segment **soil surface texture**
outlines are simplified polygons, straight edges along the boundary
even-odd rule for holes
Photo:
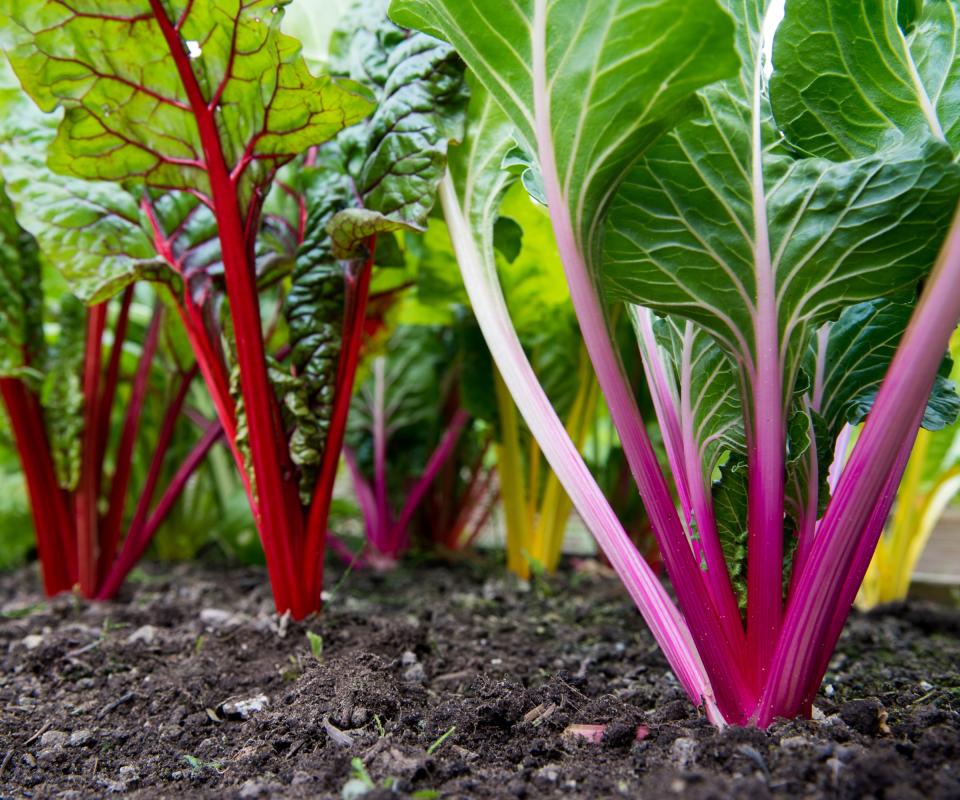
[[[813,721],[778,722],[768,731],[712,728],[688,702],[617,580],[591,570],[528,586],[502,575],[489,563],[423,564],[381,575],[330,569],[330,595],[323,616],[300,625],[276,617],[263,572],[205,567],[146,568],[115,604],[87,604],[66,596],[44,603],[30,569],[0,577],[0,798],[186,797],[237,798],[739,798],[960,798],[960,611],[913,602],[851,617],[821,691]],[[607,725],[595,741],[565,733],[570,725]]]

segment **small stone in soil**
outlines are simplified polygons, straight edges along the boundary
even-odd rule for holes
[[[68,734],[62,731],[56,730],[48,730],[40,737],[40,746],[45,749],[60,749],[65,745],[68,739]]]
[[[126,643],[131,645],[140,642],[146,645],[150,645],[155,641],[157,630],[153,625],[146,624],[140,627],[126,638]]]
[[[269,699],[267,695],[261,693],[252,697],[239,700],[228,700],[221,705],[221,710],[224,715],[245,720],[249,719],[252,715],[260,712],[269,706]]]
[[[83,729],[71,733],[67,744],[71,747],[84,747],[93,743],[94,739],[94,735],[92,731]]]

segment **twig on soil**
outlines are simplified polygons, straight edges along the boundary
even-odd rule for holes
[[[100,710],[97,715],[98,719],[102,718],[109,714],[120,706],[133,700],[137,695],[133,692],[128,692],[116,700],[109,703]]]
[[[28,745],[36,740],[51,727],[52,721],[48,720],[45,724],[23,744]]]
[[[12,757],[14,752],[13,749],[8,750],[3,759],[2,763],[0,763],[0,776],[2,776]]]

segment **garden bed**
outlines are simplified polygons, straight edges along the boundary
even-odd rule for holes
[[[89,605],[65,596],[44,604],[32,571],[0,576],[4,602],[0,631],[0,797],[84,798],[119,791],[133,797],[337,798],[362,787],[354,759],[361,759],[374,789],[364,797],[719,797],[960,798],[960,611],[914,603],[851,616],[818,699],[816,721],[776,723],[768,732],[732,728],[718,733],[690,706],[618,582],[592,571],[527,588],[478,562],[454,566],[415,565],[387,576],[331,570],[332,596],[321,619],[285,625],[272,614],[265,576],[257,571],[217,571],[192,565],[165,572],[150,566],[117,604]],[[596,744],[564,734],[569,725],[609,723],[604,739]]]

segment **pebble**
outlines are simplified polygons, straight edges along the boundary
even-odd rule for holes
[[[401,664],[405,666],[410,666],[417,663],[418,661],[416,654],[411,651],[405,651],[401,657]]]
[[[200,615],[200,620],[204,625],[215,628],[226,627],[233,623],[234,615],[230,612],[225,610],[213,608],[206,608],[201,610]]]
[[[686,769],[692,766],[695,760],[697,747],[697,743],[695,739],[688,737],[680,737],[673,742],[671,749],[671,759],[682,769]]]
[[[125,765],[120,767],[119,772],[119,779],[126,784],[130,784],[139,781],[139,773],[136,767],[132,765]]]
[[[41,766],[48,767],[57,763],[63,758],[63,749],[58,747],[56,748],[50,748],[41,750],[37,755],[37,761]]]
[[[25,649],[30,650],[36,649],[44,643],[44,636],[37,634],[31,634],[24,637],[21,641],[21,643]]]
[[[68,739],[68,734],[62,731],[56,730],[47,730],[40,738],[40,746],[45,749],[60,749],[65,745]]]
[[[419,663],[415,663],[404,671],[403,677],[407,682],[414,683],[425,684],[427,681],[427,676],[424,667]]]
[[[155,641],[157,630],[153,625],[146,624],[140,627],[127,637],[126,643],[131,645],[140,642],[146,645],[150,645]]]
[[[68,743],[69,747],[84,747],[92,744],[95,738],[93,732],[86,729],[71,732]]]
[[[269,706],[270,700],[266,694],[261,693],[245,699],[237,700],[228,700],[221,705],[221,710],[226,716],[237,717],[244,720],[249,719],[252,715],[260,712]]]
[[[241,787],[239,791],[239,797],[244,799],[251,798],[258,798],[268,796],[271,794],[273,787],[266,783],[253,779],[248,779]]]

